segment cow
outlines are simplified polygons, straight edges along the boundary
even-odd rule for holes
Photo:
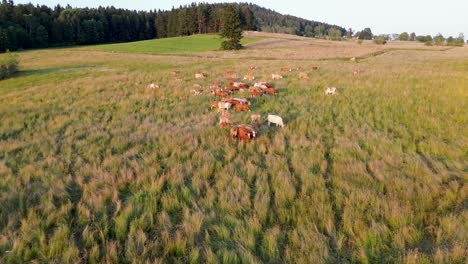
[[[360,74],[360,69],[356,69],[355,71],[354,69],[353,75],[356,76]]]
[[[233,92],[235,91],[239,91],[239,88],[235,86],[229,85],[231,86],[226,86],[226,88],[225,86],[226,90]]]
[[[219,123],[220,128],[225,128],[231,126],[231,124],[229,118],[225,116],[220,116]]]
[[[277,80],[278,80],[283,78],[284,77],[278,74],[272,74],[271,77],[272,75],[272,79]]]
[[[318,67],[316,66],[314,66],[310,69],[313,71],[319,70],[318,69]]]
[[[180,75],[180,71],[173,71],[170,73],[174,76],[178,75],[179,73]]]
[[[246,104],[237,104],[234,106],[234,110],[237,111],[250,111],[250,109],[248,105]]]
[[[275,88],[266,88],[262,90],[265,92],[263,93],[270,94],[277,94],[277,92]]]
[[[246,100],[248,99],[242,98],[222,98],[221,102],[228,102],[232,104],[233,105],[242,104],[251,105],[250,101]]]
[[[245,75],[243,79],[244,80],[246,80],[251,81],[255,79],[255,77],[250,75]]]
[[[255,138],[256,136],[256,132],[251,126],[245,125],[239,125],[231,128],[230,133],[233,138],[238,138],[245,141],[248,141]]]
[[[217,84],[210,84],[209,88],[210,86],[210,89],[220,89],[221,87]]]
[[[325,91],[325,94],[328,95],[337,95],[339,94],[337,88],[335,87],[327,87]]]
[[[156,83],[151,83],[147,85],[146,88],[149,89],[156,89],[160,88],[160,85]]]
[[[226,77],[233,78],[238,78],[238,76],[236,72],[229,70],[225,70],[224,72]]]
[[[249,91],[249,96],[250,98],[254,98],[259,96],[263,96],[263,92],[261,91],[255,91],[251,90],[253,91]]]
[[[271,84],[270,84],[267,82],[257,82],[259,83],[255,83],[254,86],[255,87],[261,88],[263,89],[268,88],[272,88]]]
[[[196,73],[195,76],[196,79],[202,79],[208,77],[208,75],[204,73]]]
[[[224,97],[229,95],[229,92],[228,91],[216,90],[214,91],[213,91],[210,93],[214,96]]]
[[[249,66],[249,70],[252,71],[256,70],[257,67],[255,66]]]
[[[197,96],[202,94],[202,91],[197,91],[199,90],[192,89],[191,91],[194,96]]]
[[[308,79],[309,77],[307,73],[305,72],[300,72],[299,74],[299,78],[302,79]]]
[[[236,80],[233,78],[226,78],[226,81],[231,84],[233,84]]]
[[[248,100],[244,98],[235,98],[231,99],[233,100],[239,104],[242,104],[251,105],[251,102]]]
[[[226,110],[226,111],[230,109],[232,105],[231,103],[227,102],[218,102],[218,111],[222,109],[222,110]]]
[[[194,88],[202,88],[202,85],[196,83],[196,84],[193,85]]]
[[[261,121],[261,115],[259,114],[253,114],[252,113],[251,118],[252,123],[260,123]]]
[[[284,125],[282,118],[280,116],[274,115],[269,114],[267,117],[268,125],[269,127],[271,123],[276,124],[276,126],[281,126],[283,129]]]
[[[249,85],[246,84],[242,82],[232,82],[231,85],[232,85],[239,88],[249,88]]]
[[[218,102],[216,101],[212,101],[214,102],[210,102],[210,109],[217,108],[218,106]]]
[[[292,70],[292,68],[288,68],[284,67],[282,69],[281,67],[281,72],[291,72]]]

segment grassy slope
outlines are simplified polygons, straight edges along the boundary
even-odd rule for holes
[[[109,54],[75,49],[44,50],[21,53],[23,72],[14,78],[0,81],[0,262],[74,262],[78,259],[90,262],[176,262],[276,263],[371,262],[416,262],[463,263],[467,248],[467,151],[468,53],[466,47],[445,51],[392,51],[356,64],[348,61],[308,61],[228,59],[217,60],[194,57],[149,56],[124,53]],[[269,80],[270,74],[285,66],[319,67],[308,80],[298,80],[296,71],[274,85],[280,90],[279,95],[252,100],[252,113],[277,113],[285,119],[285,129],[261,127],[259,137],[252,143],[237,142],[229,138],[228,131],[217,128],[218,115],[207,108],[212,96],[189,96],[195,81],[206,85],[223,76],[224,68],[246,74],[248,65],[258,65],[258,70],[254,73],[258,80]],[[325,97],[322,92],[328,84],[342,88],[339,97]],[[145,99],[145,85],[155,79],[163,86]],[[234,123],[249,122],[250,113],[232,113]],[[211,77],[203,82],[192,77],[197,71],[207,72]],[[278,56],[288,56],[292,51],[276,49]],[[181,76],[175,78],[168,73],[174,69],[181,70]],[[355,78],[352,73],[357,66],[362,74]],[[253,50],[251,56],[264,50]]]
[[[109,44],[85,47],[84,49],[89,49],[105,51],[137,53],[154,54],[167,54],[183,52],[199,52],[216,50],[220,47],[222,40],[218,35],[195,35],[183,37],[179,37],[160,39],[142,41],[118,44]],[[252,36],[243,38],[241,43],[244,45],[263,39],[260,37],[256,37]]]

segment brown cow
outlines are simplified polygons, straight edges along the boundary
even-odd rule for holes
[[[354,75],[355,76],[356,76],[360,74],[360,69],[356,69],[356,71],[355,69],[353,73]]]
[[[259,96],[263,96],[263,92],[261,91],[249,91],[249,96],[250,98],[254,98]]]
[[[233,105],[242,104],[251,105],[250,101],[244,98],[222,98],[221,102],[228,102],[232,104]]]
[[[211,102],[210,103],[210,109],[217,108],[218,108],[218,102],[217,101],[213,101]]]
[[[292,68],[288,68],[285,67],[281,68],[281,71],[284,72],[291,72],[292,70]]]
[[[202,85],[196,83],[196,84],[193,85],[194,88],[202,88]]]
[[[238,138],[245,141],[248,141],[255,138],[256,136],[256,132],[251,126],[245,125],[239,125],[231,128],[230,133],[233,138]]]
[[[179,73],[180,75],[180,71],[173,71],[170,73],[174,76],[178,75]]]
[[[309,77],[307,73],[305,72],[300,72],[299,74],[299,78],[302,79],[308,79]]]
[[[250,111],[250,109],[248,105],[246,104],[235,104],[234,110],[237,111]]]
[[[249,66],[249,70],[253,71],[256,70],[257,67],[255,66]]]
[[[242,82],[232,82],[231,85],[232,85],[239,88],[249,88],[249,85]]]
[[[229,95],[229,92],[228,91],[216,90],[214,91],[213,91],[210,93],[214,96],[224,97]]]
[[[318,69],[318,67],[316,66],[314,66],[310,69],[313,71],[319,70]]]
[[[263,93],[270,94],[277,94],[277,92],[275,88],[266,88],[262,90],[265,92]]]
[[[239,91],[239,88],[235,86],[229,85],[231,86],[227,86],[225,87],[226,89],[227,90],[232,92]]]
[[[238,78],[238,76],[236,72],[228,70],[225,70],[224,72],[227,77],[234,78]]]

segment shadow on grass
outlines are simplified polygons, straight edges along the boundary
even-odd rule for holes
[[[41,75],[53,73],[63,71],[72,70],[76,70],[89,68],[89,66],[72,66],[68,67],[55,67],[39,69],[26,70],[20,71],[15,74],[10,78],[12,79],[20,77],[27,77],[35,75]]]

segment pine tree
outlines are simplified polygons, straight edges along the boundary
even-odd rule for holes
[[[221,37],[228,39],[222,42],[221,47],[224,50],[237,50],[242,48],[240,41],[242,38],[242,30],[240,22],[239,14],[234,7],[230,5],[226,7],[223,17],[223,27],[221,31]]]

